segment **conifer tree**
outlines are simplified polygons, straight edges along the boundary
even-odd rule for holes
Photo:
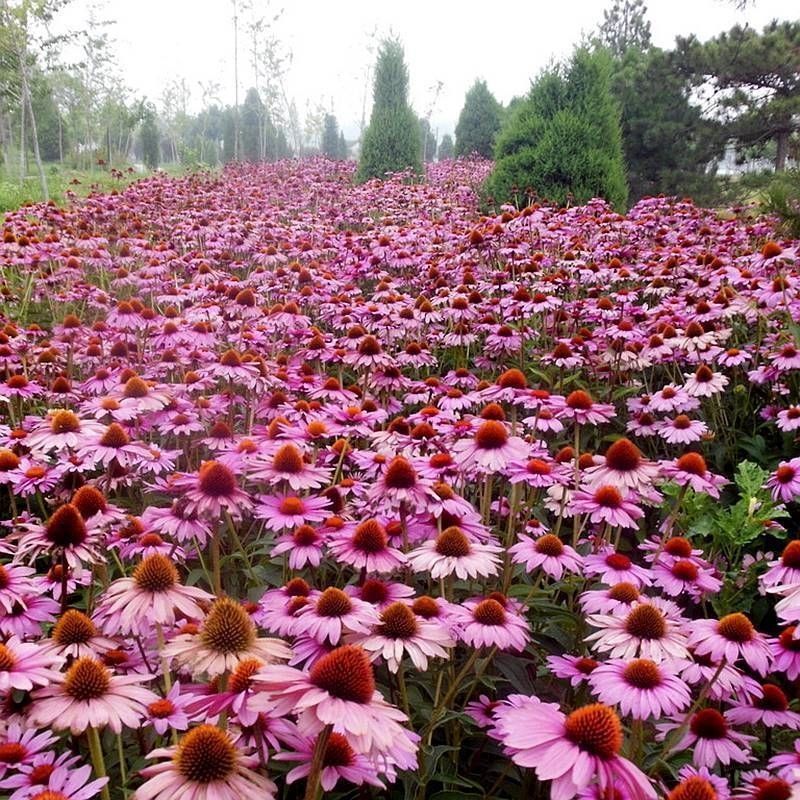
[[[527,204],[532,193],[554,203],[584,202],[596,196],[603,197],[619,208],[625,207],[627,188],[622,150],[619,110],[611,94],[611,61],[607,52],[578,49],[568,64],[548,70],[538,78],[526,99],[518,105],[498,137],[495,169],[487,181],[485,189],[496,203],[512,202],[521,205]]]
[[[323,155],[334,160],[339,157],[339,137],[337,120],[335,116],[331,114],[325,114],[324,125],[321,142],[321,150]]]
[[[475,153],[490,159],[493,153],[495,138],[501,126],[502,108],[489,90],[485,81],[476,80],[465,96],[465,102],[460,114],[455,130],[455,156],[468,156]]]
[[[408,102],[408,89],[409,79],[402,46],[395,38],[382,41],[377,58],[373,90],[373,106],[370,122],[362,137],[359,165],[356,178],[359,183],[376,177],[383,178],[386,174],[410,169],[419,176],[422,172],[420,139],[418,121]]]
[[[442,138],[439,144],[437,156],[438,160],[440,161],[453,158],[454,154],[454,145],[453,140],[450,134],[445,134]]]

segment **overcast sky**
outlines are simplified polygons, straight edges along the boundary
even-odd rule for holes
[[[284,10],[275,28],[293,57],[286,88],[296,99],[301,118],[308,102],[332,108],[348,135],[356,135],[361,117],[367,64],[374,58],[367,51],[374,34],[397,33],[403,42],[411,79],[411,102],[418,114],[425,116],[433,104],[435,84],[443,84],[431,114],[432,127],[441,133],[452,132],[466,91],[476,77],[484,78],[498,99],[504,103],[527,90],[531,78],[553,58],[564,58],[583,34],[593,31],[601,20],[605,0],[510,0],[489,2],[438,0],[270,0],[251,0],[260,14]],[[173,77],[184,77],[193,90],[192,109],[200,108],[199,82],[218,81],[222,103],[234,101],[232,0],[76,0],[69,10],[70,24],[81,24],[93,4],[99,17],[117,21],[112,28],[121,76],[133,92],[158,102],[165,84]],[[729,0],[650,0],[648,7],[654,44],[669,48],[677,35],[695,34],[703,40],[739,22],[760,28],[774,18],[789,19],[800,17],[800,0],[755,0],[742,12]],[[239,78],[241,99],[254,80],[245,42],[240,40]]]

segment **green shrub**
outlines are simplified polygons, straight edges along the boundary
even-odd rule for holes
[[[550,69],[540,76],[525,99],[516,106],[500,133],[495,150],[496,166],[486,183],[485,192],[497,203],[526,204],[530,191],[548,201],[561,204],[571,201],[582,203],[596,196],[605,198],[617,208],[625,207],[627,194],[618,109],[610,91],[610,59],[604,51],[577,50],[568,65]]]
[[[792,238],[800,238],[800,170],[795,169],[776,175],[763,192],[761,207],[765,213],[776,215],[780,220],[781,226],[786,235]]]

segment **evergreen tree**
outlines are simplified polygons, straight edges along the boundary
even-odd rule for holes
[[[792,139],[800,130],[800,22],[783,22],[773,21],[760,33],[750,28],[738,26],[704,43],[691,36],[677,41],[677,51],[686,71],[700,84],[711,84],[720,100],[720,111],[730,119],[729,134],[745,146],[772,141],[775,148],[775,170],[785,169]]]
[[[150,169],[154,170],[158,168],[160,160],[160,135],[157,123],[155,110],[151,104],[146,104],[144,107],[140,131],[140,141],[144,164]]]
[[[235,159],[236,120],[236,110],[228,106],[223,113],[222,129],[223,151],[222,155],[224,163],[229,163]]]
[[[401,44],[395,38],[382,41],[377,58],[373,90],[373,107],[369,125],[363,134],[357,180],[363,182],[375,177],[382,178],[388,173],[410,169],[418,175],[422,172],[420,139],[417,119],[408,102],[408,73]]]
[[[331,114],[325,114],[324,125],[321,141],[321,150],[323,155],[334,160],[339,157],[339,137],[337,120],[335,116]]]
[[[569,201],[584,202],[596,196],[603,197],[619,208],[624,207],[627,197],[618,108],[611,94],[611,60],[606,52],[580,49],[573,56],[569,64],[547,71],[537,79],[525,101],[519,104],[499,134],[496,149],[496,166],[486,183],[486,190],[496,202],[527,203],[530,191],[550,201],[562,204]]]
[[[283,129],[279,129],[277,132],[276,141],[276,155],[279,160],[293,157],[292,156],[292,150],[289,144],[285,133]]]
[[[433,161],[435,157],[437,144],[436,137],[431,131],[429,120],[425,118],[419,118],[419,124],[420,138],[422,150],[422,157],[424,162],[429,163]]]
[[[614,0],[612,6],[604,11],[604,19],[598,30],[598,39],[600,44],[607,49],[615,57],[622,57],[630,49],[641,51],[647,50],[651,44],[650,24],[646,17],[647,8],[643,0]]]
[[[437,156],[438,160],[441,161],[453,158],[454,154],[454,147],[453,140],[450,134],[445,134],[442,138],[439,144]]]
[[[502,114],[502,107],[490,92],[485,81],[476,80],[465,96],[465,102],[460,114],[455,130],[455,156],[468,156],[475,153],[487,158],[492,158],[495,139],[501,126]]]
[[[343,131],[340,130],[338,142],[337,147],[337,158],[341,160],[348,160],[349,156],[349,148],[346,142]]]
[[[68,148],[66,125],[55,102],[52,89],[46,77],[40,73],[34,75],[31,84],[31,100],[37,124],[37,135],[42,161],[59,161],[62,155]]]
[[[247,91],[240,115],[240,152],[242,160],[254,162],[263,160],[263,139],[264,107],[256,88],[251,88]]]
[[[612,91],[620,106],[623,148],[632,199],[659,194],[690,194],[697,198],[707,198],[712,188],[713,176],[706,166],[721,152],[724,141],[719,123],[703,118],[701,110],[690,103],[691,83],[676,68],[673,54],[654,48],[644,52],[631,48],[615,62],[612,80]]]

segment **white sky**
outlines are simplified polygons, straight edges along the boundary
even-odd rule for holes
[[[485,79],[497,98],[504,103],[527,90],[531,78],[552,59],[567,56],[582,34],[593,31],[601,20],[606,0],[506,0],[502,2],[435,0],[251,0],[258,13],[266,16],[283,7],[284,11],[275,28],[294,57],[286,88],[295,98],[302,119],[307,102],[331,107],[348,135],[356,135],[361,117],[366,67],[374,58],[367,50],[373,31],[398,34],[404,45],[411,78],[411,102],[418,114],[426,115],[434,98],[432,88],[439,80],[444,85],[431,115],[432,128],[442,134],[453,130],[466,91],[477,76]],[[158,101],[165,84],[174,77],[184,77],[193,90],[192,109],[200,108],[199,82],[216,81],[221,85],[220,98],[225,104],[234,101],[232,1],[224,0],[76,0],[67,12],[70,25],[80,27],[91,4],[98,8],[97,17],[116,20],[112,29],[122,79],[135,95]],[[654,44],[670,48],[676,35],[695,34],[703,40],[739,22],[760,28],[772,19],[792,19],[800,16],[799,0],[755,0],[742,12],[729,0],[649,0],[648,9]],[[240,38],[240,101],[253,80],[245,41]]]

